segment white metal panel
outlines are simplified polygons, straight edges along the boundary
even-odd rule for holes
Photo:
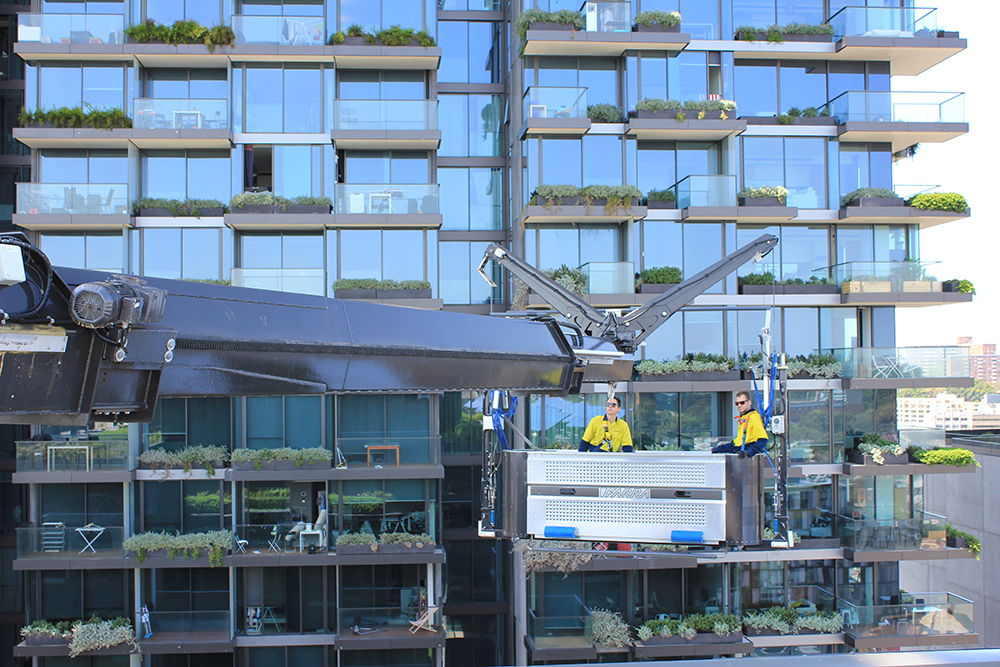
[[[699,488],[725,488],[725,456],[699,452],[640,452],[615,454],[544,450],[527,452],[527,484],[566,484],[596,486],[629,486]]]

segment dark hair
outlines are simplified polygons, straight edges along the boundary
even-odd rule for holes
[[[617,397],[611,397],[607,400],[612,400],[616,402],[618,408],[622,407],[621,406],[621,402],[619,398]]]
[[[745,390],[740,390],[735,393],[735,398],[740,399],[738,398],[742,396],[744,397],[752,403],[751,396],[749,392]]]

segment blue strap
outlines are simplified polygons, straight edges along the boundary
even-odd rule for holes
[[[503,421],[511,419],[516,411],[518,399],[515,395],[512,399],[510,407],[505,413],[499,406],[492,411],[492,418],[495,432],[502,450],[509,450],[510,446],[506,438]],[[508,394],[505,390],[504,395]]]

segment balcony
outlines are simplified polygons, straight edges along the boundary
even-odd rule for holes
[[[236,36],[236,43],[241,53],[251,54],[291,56],[291,60],[308,58],[315,60],[317,55],[323,55],[323,48],[326,44],[324,18],[313,16],[266,16],[232,15],[232,27]],[[279,48],[277,47],[299,47],[297,48]]]
[[[137,147],[145,149],[193,148],[231,148],[228,101],[224,99],[182,99],[136,98],[134,102],[132,140]]]
[[[922,560],[956,558],[975,558],[974,554],[966,549],[947,547],[946,526],[949,522],[945,517],[927,512],[918,512],[916,517],[904,519],[872,520],[838,515],[837,520],[839,534],[843,543],[845,558],[856,563],[869,562],[894,562],[904,560]]]
[[[867,605],[856,605],[837,597],[837,607],[844,617],[844,631],[847,644],[856,649],[881,649],[918,646],[939,646],[978,643],[979,639],[974,630],[974,602],[949,592],[902,594],[899,604]]]
[[[591,128],[591,122],[587,115],[587,88],[575,87],[550,87],[532,86],[527,89],[522,97],[522,104],[524,123],[521,128],[520,137],[530,134],[556,134],[582,136]]]
[[[439,184],[355,184],[336,184],[334,200],[335,224],[339,227],[387,227],[398,226],[436,228],[442,224],[439,203]]]
[[[16,441],[16,476],[28,475],[20,483],[35,482],[116,481],[119,476],[123,482],[129,478],[128,440],[90,440]]]
[[[967,133],[969,128],[965,120],[965,106],[964,93],[928,92],[848,91],[836,97],[827,104],[827,108],[838,125],[838,139],[843,142],[891,142],[893,151],[899,151],[917,143],[940,143]]]
[[[591,612],[577,596],[547,596],[536,602],[551,610],[549,615],[528,608],[527,631],[526,642],[528,646],[529,660],[533,662],[543,660],[566,661],[597,660],[597,650],[593,643],[593,622]]]
[[[75,60],[122,60],[124,37],[125,19],[123,15],[105,14],[56,14],[24,13],[18,15],[18,30],[15,51],[27,60],[41,60],[64,59],[71,57]]]
[[[335,100],[334,105],[334,128],[331,133],[332,140],[338,149],[384,150],[394,149],[436,150],[440,144],[441,132],[438,128],[438,102],[425,100]]]
[[[825,351],[834,354],[842,364],[844,388],[859,389],[879,389],[937,387],[947,386],[966,387],[972,386],[973,381],[970,375],[969,348],[958,346],[924,347],[870,348],[840,348]]]
[[[441,611],[436,607],[430,607],[433,612],[429,618],[424,618],[424,610],[417,606],[406,606],[402,605],[395,607],[356,607],[340,608],[337,614],[338,628],[337,645],[339,649],[356,649],[373,648],[376,642],[383,646],[387,645],[396,648],[429,648],[444,647],[445,635],[443,628]],[[434,630],[423,628],[411,633],[418,622]]]
[[[319,296],[327,296],[325,272],[324,268],[276,269],[232,268],[231,273],[231,281],[233,286]]]
[[[678,110],[667,110],[656,113],[654,117],[641,117],[647,114],[640,110],[637,117],[629,118],[626,127],[626,134],[633,136],[640,140],[657,141],[720,141],[726,137],[738,135],[747,129],[747,120],[736,118],[738,112],[734,111],[727,112],[728,119],[708,118],[698,119],[698,111],[684,110],[685,120],[677,121]]]
[[[966,40],[958,38],[957,33],[949,34],[939,32],[936,9],[907,7],[845,7],[829,18],[828,23],[833,26],[837,55],[843,59],[890,61],[892,74],[909,76],[919,74],[966,48]]]
[[[626,51],[679,51],[684,49],[690,41],[690,36],[679,29],[633,32],[630,2],[599,0],[584,2],[581,8],[585,24],[584,31],[572,30],[568,24],[560,25],[554,29],[546,24],[542,29],[528,29],[523,51],[525,55],[558,55],[620,57]]]
[[[708,220],[733,219],[737,216],[736,175],[689,175],[674,185],[677,195],[677,208],[681,210],[682,218],[688,220]]]
[[[163,654],[196,652],[201,653],[232,653],[233,637],[230,612],[220,611],[149,612],[149,628],[139,623],[137,633],[141,641],[143,653],[154,654]],[[151,636],[143,638],[144,632],[152,632]]]
[[[15,224],[30,230],[109,229],[120,229],[133,226],[129,212],[128,184],[16,183],[16,213],[12,216]]]
[[[81,559],[75,563],[80,567],[91,567],[94,558],[115,559],[119,567],[123,567],[124,559],[122,548],[123,534],[124,529],[119,526],[101,527],[103,526],[67,527],[61,522],[51,522],[39,528],[17,528],[17,559],[30,559],[31,563],[18,563],[17,569],[72,569],[75,559]]]
[[[440,466],[440,437],[393,437],[388,439],[378,438],[337,438],[337,446],[345,459],[350,469],[368,468],[381,469],[403,466]]]
[[[903,261],[887,262],[848,262],[832,266],[821,271],[831,277],[840,290],[842,303],[861,305],[933,305],[948,303],[971,302],[972,294],[949,291],[944,291],[946,285],[928,273],[935,262]]]

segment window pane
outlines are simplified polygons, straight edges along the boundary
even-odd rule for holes
[[[424,269],[424,232],[420,230],[387,230],[383,232],[382,245],[383,258],[382,263],[383,268],[382,279],[407,280],[423,280],[425,276]]]
[[[578,86],[587,88],[587,104],[590,105],[603,103],[620,106],[618,91],[617,61],[613,59],[593,58],[581,58],[579,66]]]
[[[245,123],[247,132],[282,132],[282,100],[279,91],[283,90],[282,69],[275,67],[260,67],[248,66],[246,72],[246,118]]]
[[[378,26],[382,25],[380,9],[380,3],[369,0],[340,0],[339,4],[341,29],[346,31],[347,27],[352,24],[358,24],[362,26]]]
[[[838,226],[836,235],[837,247],[836,263],[855,262],[869,262],[874,261],[873,233],[871,227],[852,228],[844,226]]]
[[[468,83],[488,83],[500,81],[500,61],[501,57],[498,24],[481,22],[469,22],[469,62]]]
[[[708,83],[707,56],[706,52],[682,52],[675,57],[667,58],[669,92],[670,98],[681,101],[692,100],[706,100]]]
[[[220,279],[219,268],[221,260],[220,251],[220,234],[218,229],[202,229],[190,228],[183,230],[182,240],[183,256],[183,278],[188,279],[215,280]]]
[[[39,71],[39,108],[48,109],[79,106],[82,102],[82,67],[40,66]]]
[[[427,153],[403,151],[393,151],[390,155],[390,183],[406,184],[411,183],[421,184],[429,182],[429,161]]]
[[[281,237],[270,235],[244,235],[241,239],[241,260],[240,267],[245,268],[281,268],[282,264],[281,247]]]
[[[380,99],[387,100],[426,100],[424,77],[423,71],[395,71],[389,70],[381,72],[381,90]]]
[[[796,278],[808,281],[816,269],[820,269],[830,266],[829,247],[829,231],[827,227],[815,227],[783,226],[780,235],[782,248],[781,257],[781,279],[786,280]],[[826,277],[824,273],[818,272],[819,277]]]
[[[738,63],[735,68],[735,94],[740,116],[772,116],[777,115],[777,85],[776,68],[773,63]]]
[[[439,95],[439,127],[442,133],[442,138],[440,148],[438,152],[439,156],[467,156],[469,151],[468,96],[460,95]]]
[[[498,156],[502,154],[502,149],[500,139],[500,131],[503,120],[503,106],[500,96],[484,95],[469,95],[469,106],[470,156]],[[445,122],[451,122],[450,118]]]
[[[591,262],[616,262],[621,258],[618,227],[611,227],[587,226],[579,228],[580,264]]]
[[[815,352],[819,348],[818,337],[818,314],[816,308],[785,308],[783,311],[785,340],[784,351],[790,356],[807,356]]]
[[[722,247],[721,226],[716,223],[699,224],[695,223],[684,223],[684,278],[690,277],[722,258]],[[717,291],[721,281],[715,285],[717,286],[707,291]]]
[[[438,25],[437,40],[442,50],[442,56],[438,73],[438,80],[442,82],[454,82],[463,83],[468,82],[469,72],[469,49],[468,24],[464,22],[443,21]]]
[[[342,230],[340,234],[341,253],[340,260],[340,278],[381,278],[382,271],[381,260],[381,230]]]
[[[280,448],[284,446],[283,435],[283,401],[281,396],[266,396],[262,397],[246,397],[246,445],[248,449]]]
[[[323,240],[321,234],[287,234],[283,236],[282,253],[282,267],[287,269],[302,268],[323,268]]]
[[[91,105],[96,109],[124,108],[124,69],[121,65],[111,66],[101,66],[94,64],[88,64],[82,68],[83,76],[83,103]]]
[[[682,226],[680,222],[657,221],[647,220],[643,221],[643,254],[642,269],[671,266],[681,268],[683,264]]]
[[[642,54],[639,60],[640,71],[638,75],[639,79],[639,94],[641,98],[667,99],[667,57],[657,54]]]
[[[186,198],[186,162],[183,151],[149,151],[143,155],[142,164],[142,195],[146,197],[178,199],[182,200]]]
[[[470,206],[469,169],[461,168],[439,168],[437,175],[437,180],[440,190],[440,208],[442,215],[442,230],[468,230],[470,226]],[[476,170],[488,172],[490,170]]]
[[[494,169],[470,169],[468,228],[472,230],[500,230],[502,226],[501,208],[502,196],[502,175],[500,170]]]
[[[128,179],[128,159],[126,151],[104,150],[90,150],[89,155],[89,183],[126,183]]]
[[[685,353],[725,354],[723,338],[723,313],[718,311],[688,311],[683,314],[685,331],[684,332]]]
[[[826,208],[826,143],[824,138],[786,138],[785,165],[785,185],[788,189],[787,206],[810,209]]]
[[[827,102],[826,89],[826,70],[823,63],[792,63],[782,63],[780,70],[781,102],[781,110],[785,112],[794,106],[801,110],[810,107],[821,107]]]
[[[322,111],[320,73],[318,66],[309,69],[289,68],[284,69],[284,131],[295,133],[317,133],[322,131]]]
[[[164,229],[148,228],[143,230],[143,274],[148,276],[175,279],[181,278],[181,229]]]
[[[199,481],[183,481],[184,511],[183,521],[185,532],[198,532],[210,530],[218,530],[221,524],[219,515],[223,512],[220,496],[220,482],[211,480]],[[225,499],[226,510],[231,511],[231,498],[228,493]]]
[[[783,147],[783,139],[779,137],[745,137],[743,141],[743,187],[753,187],[776,186],[784,184]]]
[[[87,234],[86,251],[86,268],[98,271],[119,272],[123,270],[124,253],[123,246],[123,236],[119,233],[99,233],[91,232]]]
[[[380,91],[380,72],[376,70],[339,70],[339,98],[351,100],[374,100],[379,99]]]
[[[547,138],[542,140],[542,174],[541,183],[548,185],[567,184],[582,187],[581,152],[581,142],[577,139],[551,139]]]
[[[214,199],[228,202],[231,196],[230,156],[228,151],[191,151],[188,155],[187,165],[188,171],[188,182],[187,197],[194,199]]]
[[[676,156],[673,142],[637,142],[636,159],[636,185],[644,194],[653,189],[665,189],[673,186],[676,181],[675,164]]]
[[[146,5],[146,19],[155,21],[167,25],[171,25],[176,21],[185,18],[184,13],[184,4],[175,0],[147,0]]]
[[[159,483],[143,483],[142,488],[144,496],[143,508],[144,516],[143,531],[165,531],[172,532],[181,530],[181,482],[172,481]]]
[[[563,265],[573,268],[580,266],[579,245],[579,233],[577,229],[556,227],[554,228],[543,228],[539,230],[539,257],[538,268],[544,271],[557,269]]]
[[[622,164],[622,146],[620,137],[607,135],[586,136],[582,139],[583,159],[583,185],[598,185],[621,186],[623,181]]]
[[[322,446],[322,396],[285,396],[285,446],[298,449]]]
[[[839,164],[840,197],[860,188],[869,187],[869,175],[868,144],[854,144],[840,143]]]
[[[311,188],[312,175],[310,155],[311,146],[298,146],[276,145],[273,150],[274,162],[273,170],[274,186],[274,194],[290,198],[313,194]]]

